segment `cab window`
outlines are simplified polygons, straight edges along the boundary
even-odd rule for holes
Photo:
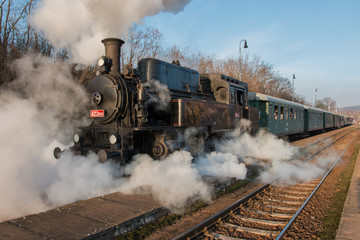
[[[244,98],[244,92],[242,91],[238,91],[240,90],[236,91],[236,96],[237,104],[241,105],[239,106],[244,106],[245,99]]]
[[[236,93],[235,89],[231,88],[230,91],[230,103],[234,103],[233,104],[237,102],[235,102],[236,100],[236,96],[235,98]]]

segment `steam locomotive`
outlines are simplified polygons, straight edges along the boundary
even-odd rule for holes
[[[157,159],[166,157],[170,153],[186,145],[186,137],[180,137],[186,135],[186,129],[193,127],[202,128],[196,134],[204,138],[215,136],[234,129],[237,122],[242,118],[249,118],[249,112],[247,94],[249,85],[236,79],[220,74],[201,74],[197,71],[181,66],[178,62],[168,63],[160,60],[148,58],[139,61],[137,70],[128,66],[120,73],[120,52],[124,41],[116,38],[108,38],[101,41],[105,47],[105,56],[98,59],[99,73],[86,86],[87,91],[91,94],[92,104],[89,113],[92,123],[88,126],[80,127],[75,130],[73,151],[85,155],[91,151],[97,153],[100,162],[104,162],[111,158],[125,163],[130,160],[132,156],[138,153],[146,153]],[[62,149],[56,148],[53,153],[56,158],[61,157]],[[190,143],[190,148],[197,145]]]

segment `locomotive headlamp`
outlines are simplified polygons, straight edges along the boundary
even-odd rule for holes
[[[116,136],[115,135],[111,135],[109,138],[109,142],[112,144],[115,144],[117,141],[118,140]]]
[[[101,67],[105,66],[106,62],[106,57],[103,56],[99,58],[97,62],[98,66]]]
[[[80,140],[80,136],[78,134],[74,134],[73,138],[74,142],[78,143]]]

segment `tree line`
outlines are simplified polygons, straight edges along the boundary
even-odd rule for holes
[[[294,99],[295,102],[311,105],[305,101],[304,97],[293,93],[291,81],[284,77],[274,70],[273,66],[263,60],[258,56],[251,56],[244,54],[240,57],[236,55],[223,58],[219,58],[215,56],[192,50],[187,47],[177,46],[167,46],[160,31],[155,28],[150,26],[133,24],[129,29],[127,36],[124,37],[125,43],[122,48],[121,57],[122,67],[129,66],[136,67],[138,61],[143,58],[157,58],[169,62],[177,60],[184,66],[197,70],[201,73],[221,73],[248,83],[249,91],[257,92],[289,100]],[[28,17],[36,8],[39,0],[1,0],[0,9],[0,85],[6,84],[16,78],[16,74],[11,67],[11,62],[30,52],[40,54],[44,56],[51,57],[56,61],[69,61],[71,50],[67,49],[56,50],[46,37],[42,33],[35,30],[28,21]],[[73,65],[73,74],[79,82],[85,84],[95,74],[96,66],[82,66],[81,70]],[[318,100],[315,106],[327,110],[330,103],[330,108],[334,109],[335,101],[329,98],[325,98],[322,100]]]

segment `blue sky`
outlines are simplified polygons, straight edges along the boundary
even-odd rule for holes
[[[307,101],[313,103],[315,97],[314,90],[318,88],[317,99],[329,97],[337,101],[339,107],[360,105],[360,7],[360,1],[355,0],[226,0],[192,0],[185,8],[183,12],[174,15],[170,13],[164,13],[144,19],[145,23],[158,29],[163,34],[165,43],[171,46],[175,44],[184,47],[188,47],[193,50],[215,55],[221,58],[238,54],[240,40],[244,39],[248,40],[249,49],[243,49],[242,53],[260,56],[266,62],[272,65],[275,71],[279,72],[281,76],[292,79],[292,75],[296,74],[295,85],[296,93],[304,96]]]

